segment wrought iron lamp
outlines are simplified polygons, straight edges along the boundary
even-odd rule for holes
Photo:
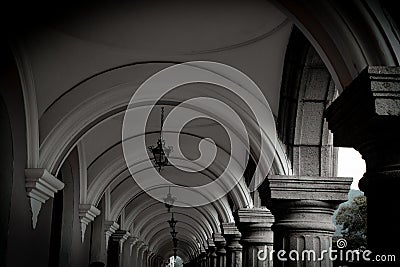
[[[173,150],[172,146],[165,146],[165,140],[164,140],[162,135],[162,131],[164,120],[164,107],[161,107],[161,124],[160,135],[156,146],[152,145],[148,147],[149,151],[153,154],[154,162],[154,164],[158,171],[160,172],[163,167],[169,165],[168,158],[169,155]]]
[[[163,199],[166,207],[168,210],[169,213],[176,199],[176,197],[173,197],[170,191],[170,187],[169,186],[169,191],[166,198]]]
[[[172,212],[172,216],[170,220],[168,220],[168,222],[172,231],[175,232],[175,228],[176,224],[178,221],[174,219],[173,213]]]
[[[170,232],[172,237],[172,238],[176,238],[176,236],[178,232],[174,231],[176,230],[174,229]]]
[[[177,256],[177,252],[178,240],[176,237],[178,232],[175,231],[175,228],[176,224],[178,221],[174,219],[174,217],[173,212],[172,212],[170,221],[169,219],[168,222],[170,226],[171,230],[170,234],[171,233],[174,249],[174,258],[175,260]]]

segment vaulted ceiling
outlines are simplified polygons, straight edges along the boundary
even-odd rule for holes
[[[166,221],[171,217],[162,203],[145,194],[132,177],[126,165],[121,142],[124,113],[132,95],[145,80],[162,69],[183,62],[201,60],[220,62],[231,66],[244,73],[257,84],[268,101],[274,116],[278,114],[279,92],[285,52],[292,26],[287,17],[267,1],[209,1],[163,1],[125,2],[120,5],[100,4],[91,8],[82,8],[48,24],[39,26],[19,40],[19,45],[25,64],[29,66],[38,107],[40,151],[39,164],[56,175],[71,149],[77,148],[79,153],[81,182],[81,203],[97,205],[106,193],[110,204],[105,219],[117,221],[123,212],[121,226],[148,244],[151,250],[163,256],[171,252],[169,228]],[[207,244],[213,233],[221,232],[220,226],[221,222],[233,222],[233,209],[253,206],[253,198],[243,180],[233,191],[214,202],[207,205],[193,208],[175,207],[174,214],[180,222],[177,229],[181,243],[181,257],[185,259],[201,245]],[[185,135],[181,137],[181,149],[191,158],[198,157],[198,141],[203,138],[211,138],[222,149],[229,151],[230,145],[225,130],[214,121],[201,119],[190,122],[184,129]],[[169,181],[190,186],[209,183],[215,178],[211,172],[189,173],[166,166],[162,173]],[[204,94],[218,98],[221,87],[201,84],[193,84],[180,87],[168,97],[181,101]],[[160,108],[156,107],[147,121],[146,141],[149,145],[156,143],[160,126]],[[175,104],[165,103],[167,115]]]

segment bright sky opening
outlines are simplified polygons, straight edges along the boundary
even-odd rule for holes
[[[359,190],[358,183],[361,178],[365,172],[366,169],[364,160],[362,158],[359,152],[351,148],[339,148],[338,159],[338,177],[353,177],[353,182],[351,186],[351,189]]]

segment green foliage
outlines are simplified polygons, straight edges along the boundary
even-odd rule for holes
[[[361,249],[366,247],[367,225],[367,201],[365,196],[359,196],[354,198],[352,202],[348,205],[345,205],[340,208],[336,217],[336,223],[343,226],[341,233],[343,237],[347,240],[347,249]]]

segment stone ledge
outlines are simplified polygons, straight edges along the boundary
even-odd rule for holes
[[[112,240],[119,243],[119,248],[121,253],[122,252],[124,243],[128,238],[128,237],[132,235],[129,232],[129,231],[117,229],[111,236]]]
[[[274,218],[271,212],[266,208],[254,208],[248,209],[244,208],[246,209],[239,209],[238,212],[239,222],[242,223],[271,223],[271,225],[274,221]]]
[[[399,123],[400,115],[400,67],[368,66],[358,76],[326,110],[324,115],[328,122],[328,126],[334,135],[334,145],[346,147],[358,147],[371,140],[375,140],[378,136],[383,137],[390,136],[394,138],[398,136],[398,131],[393,131]]]
[[[45,169],[41,168],[32,168],[28,169],[25,169],[25,185],[28,197],[30,198],[31,209],[32,213],[32,225],[35,230],[37,223],[37,218],[41,208],[41,205],[47,201],[51,197],[53,198],[55,193],[60,190],[64,189],[64,183],[59,180],[51,174]]]
[[[220,242],[224,242],[225,240],[225,239],[222,235],[221,233],[213,233],[213,237],[214,243]]]
[[[352,178],[346,177],[340,177],[298,176],[292,176],[275,175],[268,177],[271,194],[271,199],[288,200],[310,200],[333,201],[340,201],[347,200]]]
[[[222,231],[224,236],[229,235],[240,235],[240,233],[235,224],[233,223],[222,223]]]

